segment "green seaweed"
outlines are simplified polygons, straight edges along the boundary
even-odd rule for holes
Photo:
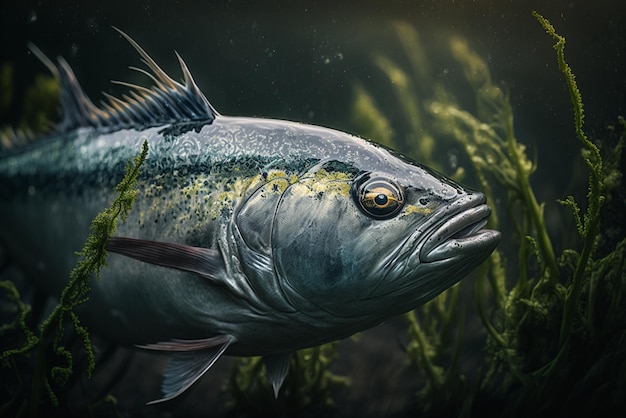
[[[55,77],[38,73],[32,85],[28,87],[24,94],[24,103],[22,113],[22,118],[18,127],[36,133],[49,131],[53,125],[53,121],[58,119],[59,108],[60,86],[59,82]]]
[[[374,61],[391,84],[400,86],[394,90],[406,118],[419,115],[406,125],[425,133],[426,147],[417,140],[412,146],[396,134],[386,139],[384,144],[403,149],[428,165],[455,170],[451,175],[476,182],[496,210],[489,222],[490,229],[508,225],[517,239],[517,247],[509,250],[504,243],[477,271],[474,296],[478,313],[487,335],[484,363],[470,381],[457,369],[463,337],[464,311],[456,300],[458,291],[456,287],[408,315],[410,342],[407,352],[411,363],[417,366],[426,382],[418,392],[419,409],[424,412],[463,416],[480,415],[486,408],[492,416],[524,415],[547,416],[611,410],[615,405],[625,406],[620,394],[626,386],[626,330],[626,270],[624,266],[625,237],[613,238],[614,246],[607,248],[603,257],[594,258],[599,242],[611,242],[602,234],[601,215],[608,193],[620,187],[619,157],[623,149],[625,122],[621,117],[614,131],[622,133],[614,146],[603,143],[604,154],[586,135],[583,128],[584,115],[582,97],[564,55],[565,40],[540,14],[532,13],[556,43],[557,61],[565,79],[573,109],[575,133],[582,147],[582,157],[589,171],[585,209],[571,196],[554,200],[569,209],[581,244],[577,242],[557,256],[544,218],[545,203],[539,202],[533,190],[532,176],[538,164],[527,157],[527,147],[516,139],[513,114],[506,92],[493,82],[487,64],[462,38],[450,38],[449,51],[474,95],[473,103],[458,101],[444,82],[435,77],[415,31],[402,22],[393,25],[409,59],[411,69],[407,72],[386,56],[376,55]],[[465,168],[449,166],[435,157],[461,146]],[[369,98],[371,109],[366,109],[360,114],[386,118],[373,97]],[[355,89],[357,100],[369,92]],[[366,134],[372,123],[362,125]]]
[[[0,67],[0,116],[2,116],[8,112],[13,101],[14,89],[13,90],[14,71],[14,67],[12,64],[5,62]]]
[[[13,324],[3,325],[3,332],[14,330],[24,333],[24,344],[20,347],[5,350],[0,356],[3,366],[14,368],[18,377],[17,388],[11,400],[0,407],[0,412],[14,411],[17,416],[37,416],[48,403],[43,395],[46,391],[49,400],[54,407],[59,407],[59,399],[57,393],[67,382],[72,375],[77,373],[72,352],[67,342],[69,332],[66,328],[68,322],[81,341],[83,350],[87,360],[86,373],[90,377],[95,365],[95,356],[87,329],[80,321],[74,309],[89,299],[90,282],[93,276],[100,278],[100,270],[106,264],[107,252],[105,248],[108,240],[117,228],[118,222],[124,222],[137,194],[134,185],[148,151],[148,143],[144,141],[142,151],[133,161],[129,161],[126,167],[126,175],[116,188],[118,194],[110,207],[97,215],[90,226],[91,231],[83,248],[78,254],[81,258],[76,267],[72,270],[68,284],[63,290],[59,302],[47,318],[39,324],[37,331],[32,331],[26,323],[28,310],[21,300],[18,292],[13,283],[9,281],[0,282],[0,286],[7,292],[8,299],[15,304],[17,320]],[[32,373],[30,394],[23,387],[22,375],[17,368],[19,357],[26,357],[35,354],[35,365]]]
[[[54,121],[59,119],[59,110],[60,84],[56,78],[49,75],[38,74],[30,85],[24,90],[22,105],[16,104],[14,86],[15,79],[13,65],[5,62],[0,68],[0,119],[5,123],[10,119],[9,112],[10,107],[20,108],[20,119],[15,129],[9,125],[0,127],[0,150],[25,144],[38,134],[49,132],[54,125]]]
[[[409,324],[409,334],[411,340],[406,349],[411,364],[417,366],[426,377],[426,384],[418,391],[418,398],[423,408],[427,410],[443,405],[447,405],[454,400],[454,394],[463,389],[465,383],[462,379],[458,379],[458,361],[461,353],[464,329],[461,319],[464,315],[463,310],[459,308],[459,285],[456,285],[448,291],[424,305],[421,309],[412,311],[406,314]]]
[[[465,376],[461,371],[468,307],[464,306],[461,295],[472,282],[464,281],[407,316],[410,340],[406,355],[426,381],[416,394],[421,412],[445,416],[522,416],[561,416],[577,414],[610,414],[615,407],[625,408],[623,395],[626,391],[626,267],[626,238],[607,239],[610,231],[601,221],[602,213],[621,184],[620,164],[626,123],[621,117],[613,130],[619,138],[615,145],[590,141],[583,129],[584,113],[581,95],[564,55],[565,41],[546,19],[535,13],[535,17],[556,43],[557,62],[565,78],[573,108],[574,126],[589,173],[586,202],[582,205],[571,196],[553,199],[567,209],[580,240],[556,255],[544,216],[545,204],[536,198],[532,177],[538,166],[515,135],[513,113],[505,90],[492,81],[487,63],[461,38],[451,38],[448,49],[474,95],[473,104],[458,100],[442,79],[436,78],[415,30],[405,23],[393,24],[410,66],[407,71],[385,54],[375,54],[374,63],[389,81],[398,103],[398,110],[411,134],[402,135],[376,103],[376,98],[360,84],[355,83],[354,122],[367,137],[380,138],[380,142],[409,154],[459,180],[474,181],[496,209],[488,224],[491,229],[509,224],[518,243],[511,254],[504,248],[496,251],[476,274],[474,294],[476,309],[486,335],[483,363],[474,375]],[[10,281],[0,282],[5,302],[13,307],[14,321],[0,326],[0,335],[23,344],[2,352],[2,366],[16,372],[9,386],[4,378],[2,415],[35,416],[46,404],[58,402],[57,393],[76,369],[74,356],[65,344],[68,323],[75,329],[88,359],[87,374],[93,369],[93,353],[87,332],[73,309],[88,298],[89,279],[101,269],[105,259],[104,242],[132,204],[134,179],[147,151],[147,145],[131,166],[114,205],[95,220],[93,230],[61,301],[51,316],[34,331],[29,326],[30,310]],[[236,359],[228,384],[232,415],[279,416],[316,412],[327,413],[335,390],[348,380],[329,371],[336,354],[336,343],[299,351],[292,357],[289,374],[277,400],[267,380],[261,358]],[[454,164],[439,158],[449,149],[461,150]],[[35,361],[33,372],[21,370],[29,355]],[[43,130],[47,123],[33,117],[33,123]]]

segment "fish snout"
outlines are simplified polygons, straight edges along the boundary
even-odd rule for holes
[[[425,263],[441,261],[458,257],[488,255],[495,249],[500,240],[501,235],[499,231],[482,229],[486,226],[492,209],[486,204],[486,197],[481,193],[473,193],[462,197],[444,207],[444,214],[440,217],[440,221],[435,225],[422,247],[420,253],[420,261]]]

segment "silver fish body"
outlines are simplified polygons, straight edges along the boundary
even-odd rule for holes
[[[490,212],[483,194],[466,189],[443,176],[371,142],[335,130],[286,121],[221,116],[201,97],[198,102],[207,104],[204,120],[190,105],[181,105],[184,122],[152,120],[157,112],[139,99],[126,103],[137,115],[126,109],[107,109],[113,123],[94,118],[92,106],[79,90],[64,98],[64,110],[79,109],[73,120],[66,115],[59,132],[0,157],[0,242],[28,274],[50,291],[58,294],[65,285],[88,233],[91,220],[112,202],[126,162],[138,154],[145,139],[150,149],[137,184],[138,196],[129,217],[109,243],[109,261],[79,314],[90,330],[118,342],[175,352],[166,374],[163,399],[172,399],[193,383],[221,354],[266,356],[275,372],[268,372],[276,391],[284,377],[288,355],[295,350],[343,338],[419,306],[453,285],[486,259],[499,242],[500,233],[483,229]],[[190,359],[180,353],[198,352],[207,361],[187,378],[177,378]],[[168,81],[146,54],[131,41],[164,86]],[[62,84],[80,90],[62,61],[60,68]],[[201,95],[181,61],[189,94]],[[157,97],[181,98],[157,84]]]

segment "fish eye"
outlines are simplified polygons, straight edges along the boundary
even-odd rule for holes
[[[402,188],[394,182],[389,179],[380,177],[369,177],[369,175],[363,177],[359,182],[358,178],[355,184],[354,198],[361,210],[367,215],[376,219],[388,219],[398,214],[404,205],[404,196]]]

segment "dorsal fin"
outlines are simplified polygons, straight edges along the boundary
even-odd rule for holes
[[[131,88],[129,95],[118,98],[105,94],[108,102],[101,102],[101,107],[95,106],[82,89],[72,69],[62,57],[58,57],[58,66],[54,65],[38,48],[31,44],[30,49],[51,71],[59,79],[61,86],[62,119],[56,130],[64,132],[81,127],[103,128],[107,130],[114,130],[128,128],[143,128],[168,124],[210,124],[218,114],[196,85],[186,65],[180,56],[176,53],[184,78],[184,84],[177,82],[167,75],[143,49],[129,36],[119,29],[114,27],[136,50],[151,72],[133,67],[129,67],[146,75],[153,79],[154,85],[150,88],[123,82],[114,82]]]

